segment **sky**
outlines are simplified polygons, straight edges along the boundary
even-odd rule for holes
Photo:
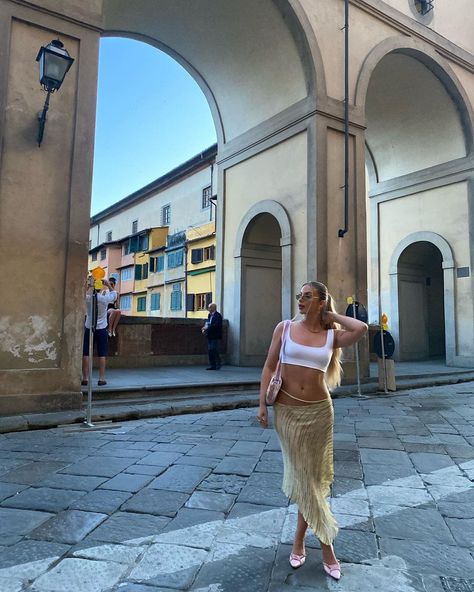
[[[216,133],[208,103],[196,82],[180,65],[166,54],[147,44],[133,40],[121,38],[103,38],[100,47],[99,75],[92,196],[91,215],[97,213],[159,177],[216,142]]]

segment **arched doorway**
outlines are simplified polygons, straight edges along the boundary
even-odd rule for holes
[[[403,251],[398,261],[397,269],[398,273],[399,344],[399,357],[401,361],[408,360],[420,360],[445,358],[444,286],[442,264],[442,255],[439,249],[430,242],[422,241],[411,244]]]
[[[261,365],[264,361],[275,325],[281,320],[282,310],[282,256],[280,243],[281,231],[277,219],[270,214],[264,213],[256,216],[247,227],[242,241],[241,258],[241,304],[242,326],[240,350],[240,364],[256,366]]]

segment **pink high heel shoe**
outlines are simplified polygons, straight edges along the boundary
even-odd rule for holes
[[[339,562],[338,562],[334,564],[327,564],[323,562],[323,568],[326,574],[333,578],[335,580],[339,580],[341,577],[341,568]]]
[[[304,564],[306,559],[306,554],[300,555],[294,553],[290,553],[289,560],[290,566],[294,569],[296,569],[300,567]]]

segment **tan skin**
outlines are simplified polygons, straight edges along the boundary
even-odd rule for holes
[[[353,318],[326,311],[326,301],[321,299],[317,289],[306,283],[301,289],[301,296],[298,301],[299,312],[304,316],[303,320],[291,323],[291,339],[299,344],[314,347],[320,347],[326,344],[327,332],[322,325],[333,322],[343,327],[334,331],[334,348],[350,347],[364,336],[368,328],[366,324]],[[282,389],[311,404],[331,397],[325,382],[325,373],[319,370],[301,366],[281,364]],[[276,326],[261,377],[260,398],[260,404],[257,419],[262,427],[268,427],[268,413],[265,401],[265,394],[270,380],[276,369],[279,357],[283,327],[283,321]],[[301,555],[305,554],[304,539],[308,524],[298,510],[297,526],[292,550],[294,554]],[[336,564],[337,562],[332,545],[326,545],[320,542],[324,564]],[[277,402],[287,405],[305,405],[306,403],[294,400],[281,391],[277,398]]]

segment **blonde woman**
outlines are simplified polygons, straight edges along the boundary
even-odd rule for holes
[[[337,314],[327,287],[319,282],[306,282],[296,296],[302,320],[281,322],[276,326],[261,377],[260,400],[258,419],[263,428],[268,426],[268,416],[265,395],[270,380],[276,369],[281,350],[281,365],[282,385],[274,405],[274,423],[281,445],[284,464],[283,491],[298,507],[297,526],[293,545],[289,560],[293,568],[302,567],[306,558],[304,540],[308,526],[314,531],[321,544],[324,571],[337,581],[341,576],[341,569],[334,553],[333,542],[339,529],[327,502],[333,478],[333,429],[334,413],[329,389],[339,385],[341,376],[341,348],[352,345],[362,338],[367,330],[367,324],[352,318]]]

